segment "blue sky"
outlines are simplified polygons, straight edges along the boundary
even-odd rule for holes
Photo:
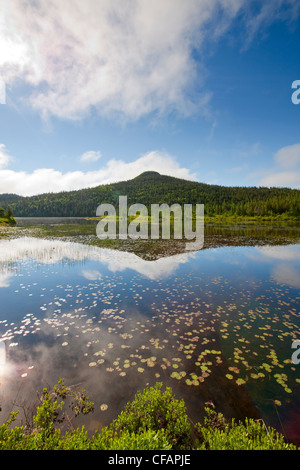
[[[74,189],[133,178],[146,169],[179,177],[213,184],[241,186],[275,186],[300,187],[300,105],[292,104],[292,83],[300,78],[300,0],[151,0],[97,0],[34,1],[4,0],[0,15],[0,142],[0,193],[8,192],[26,195]]]

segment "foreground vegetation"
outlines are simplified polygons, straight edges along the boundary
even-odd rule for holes
[[[131,180],[74,191],[44,194],[28,197],[24,197],[13,194],[0,194],[0,204],[4,207],[10,205],[15,215],[21,217],[95,217],[97,208],[100,204],[108,203],[117,208],[119,201],[119,196],[127,196],[129,205],[136,203],[144,204],[149,210],[151,204],[160,204],[164,203],[171,205],[175,203],[184,204],[205,204],[205,216],[212,217],[218,216],[227,217],[242,217],[259,218],[266,217],[272,220],[280,218],[294,220],[300,220],[300,191],[296,189],[284,188],[249,187],[228,187],[183,180],[178,178],[162,175],[156,172],[148,171]]]
[[[266,450],[296,450],[296,446],[286,442],[283,436],[271,428],[267,428],[262,420],[247,419],[243,422],[227,422],[221,413],[217,413],[212,403],[207,404],[206,411],[206,416],[203,423],[193,424],[187,415],[184,401],[176,399],[173,395],[172,389],[168,386],[163,392],[161,383],[137,393],[134,398],[111,424],[89,436],[84,427],[74,428],[71,420],[79,415],[92,412],[94,405],[89,399],[84,390],[77,392],[66,386],[62,378],[50,392],[46,387],[38,396],[40,403],[33,418],[31,423],[27,422],[25,426],[12,426],[17,414],[13,412],[7,422],[0,426],[0,450],[167,450]],[[62,432],[62,423],[69,423],[69,430]],[[73,414],[71,418],[65,410],[68,403]]]
[[[5,211],[1,206],[0,209],[0,227],[3,226],[8,226],[6,225],[15,226],[16,224],[16,222],[13,216],[12,210],[11,210],[10,206],[7,206],[7,208]]]

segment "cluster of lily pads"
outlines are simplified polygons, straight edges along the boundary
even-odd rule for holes
[[[221,276],[204,280],[193,273],[183,278],[175,278],[168,281],[146,281],[140,276],[135,276],[125,282],[122,276],[105,277],[82,284],[61,283],[56,285],[50,301],[41,303],[41,297],[50,293],[43,287],[38,295],[39,312],[25,314],[18,326],[5,320],[0,324],[1,340],[7,341],[9,349],[22,348],[22,338],[30,334],[52,336],[61,347],[61,355],[68,357],[68,349],[76,350],[76,341],[81,344],[77,354],[84,354],[81,359],[93,372],[115,376],[119,379],[146,374],[154,380],[172,380],[184,387],[205,387],[205,382],[211,378],[217,369],[222,372],[223,379],[221,386],[226,386],[226,381],[239,387],[248,387],[253,391],[258,383],[261,396],[272,394],[274,404],[279,405],[293,394],[300,381],[297,367],[291,363],[291,343],[297,336],[300,321],[295,290],[272,281],[241,281],[240,285],[231,283]],[[20,375],[25,378],[34,365],[30,362],[26,371]],[[103,411],[107,410],[108,404],[104,403],[99,407]],[[15,294],[26,284],[21,283]]]

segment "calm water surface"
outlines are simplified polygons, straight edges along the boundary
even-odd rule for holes
[[[300,366],[292,363],[292,341],[299,339],[300,271],[300,245],[219,247],[146,261],[132,253],[106,249],[72,242],[23,237],[16,239],[0,241],[0,384],[1,421],[7,419],[9,412],[35,401],[35,392],[48,385],[52,387],[62,376],[67,384],[85,388],[95,404],[95,412],[77,422],[92,430],[111,422],[138,390],[160,381],[172,387],[176,396],[185,400],[192,421],[202,420],[204,403],[209,400],[229,418],[260,417],[291,439],[300,440]]]

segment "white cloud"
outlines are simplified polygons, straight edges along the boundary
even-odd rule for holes
[[[270,246],[256,247],[256,251],[260,254],[257,260],[265,264],[269,262],[272,266],[271,271],[271,277],[280,283],[286,284],[292,287],[299,288],[300,286],[300,273],[299,268],[300,252],[298,244],[278,247]]]
[[[292,287],[299,289],[300,287],[300,271],[298,267],[294,267],[287,264],[282,263],[275,267],[272,272],[272,276],[276,281],[277,282],[281,284],[286,284]]]
[[[6,272],[0,272],[0,288],[5,288],[10,286],[11,279],[12,275],[10,273]]]
[[[269,172],[269,174],[260,179],[259,184],[260,186],[273,187],[289,187],[297,189],[300,189],[300,171],[294,172],[296,171],[281,171],[279,172]]]
[[[4,144],[0,144],[0,169],[8,165],[12,158],[7,152],[6,148]]]
[[[7,84],[21,79],[33,87],[29,100],[32,106],[45,117],[53,115],[65,119],[79,119],[87,115],[93,106],[102,115],[137,119],[146,114],[154,112],[176,111],[185,115],[200,109],[206,114],[210,94],[204,88],[205,71],[196,62],[194,52],[196,48],[200,54],[206,50],[207,41],[216,41],[229,30],[233,20],[238,17],[246,22],[245,36],[249,39],[275,20],[294,18],[298,15],[297,0],[274,0],[262,2],[261,6],[254,0],[146,0],[63,0],[36,0],[28,3],[17,0],[3,0],[1,4],[0,21],[0,74]]]
[[[300,251],[298,245],[288,245],[286,246],[280,246],[282,247],[274,246],[268,246],[256,247],[256,251],[257,251],[263,256],[272,260],[276,260],[293,261],[300,260]]]
[[[87,279],[88,280],[98,280],[102,279],[102,275],[98,270],[94,270],[88,269],[87,270],[83,270],[82,273],[83,277]]]
[[[100,151],[88,151],[81,155],[79,159],[80,159],[81,162],[94,162],[100,159],[102,155]]]
[[[275,187],[285,187],[300,188],[300,144],[298,143],[293,145],[283,147],[276,152],[274,156],[274,167],[270,170],[264,172],[265,174],[260,178],[259,183],[260,186]]]
[[[20,261],[29,259],[34,260],[38,263],[49,264],[53,264],[61,262],[66,259],[81,262],[88,263],[89,261],[102,263],[99,266],[100,270],[103,264],[112,272],[124,271],[128,269],[133,270],[142,275],[150,279],[160,279],[173,273],[180,266],[196,255],[192,252],[174,255],[153,261],[144,260],[132,253],[113,250],[71,242],[66,242],[58,240],[49,240],[26,237],[12,240],[0,240],[0,258],[1,268],[6,275],[0,276],[0,287],[9,287],[8,278],[11,274],[10,270],[12,261]],[[94,280],[101,279],[101,271],[93,269],[89,270],[88,268],[82,271],[83,276],[89,280]]]
[[[251,1],[245,2],[246,6],[245,12],[246,16],[245,25],[245,42],[241,48],[246,48],[251,43],[255,36],[261,32],[265,35],[267,28],[273,23],[279,21],[284,21],[290,24],[292,24],[297,21],[300,10],[300,5],[298,0],[263,0],[259,6],[259,2]]]
[[[297,143],[297,144],[286,146],[280,149],[275,155],[275,159],[278,164],[284,168],[294,168],[298,165],[300,164],[300,143]]]
[[[196,80],[196,66],[191,54],[192,46],[202,43],[199,29],[209,19],[218,1],[189,0],[185,2],[181,0],[145,0],[133,1],[115,0],[111,2],[104,0],[78,0],[21,2],[16,0],[5,3],[0,19],[2,30],[0,34],[0,71],[7,83],[19,77],[36,88],[30,98],[31,105],[45,116],[54,115],[61,118],[76,119],[85,116],[92,106],[96,107],[100,114],[120,113],[125,116],[134,119],[156,110],[174,109],[184,113],[190,112],[193,107],[186,92]]]
[[[15,171],[6,169],[0,170],[0,194],[8,192],[26,196],[50,192],[66,191],[96,186],[100,184],[105,184],[132,179],[145,171],[158,171],[159,173],[189,180],[195,180],[196,176],[190,172],[187,168],[180,167],[175,158],[169,154],[156,151],[152,151],[131,162],[125,162],[121,160],[110,159],[106,165],[98,170],[85,172],[79,171],[73,171],[65,173],[49,168],[41,168],[29,173],[22,171]]]

